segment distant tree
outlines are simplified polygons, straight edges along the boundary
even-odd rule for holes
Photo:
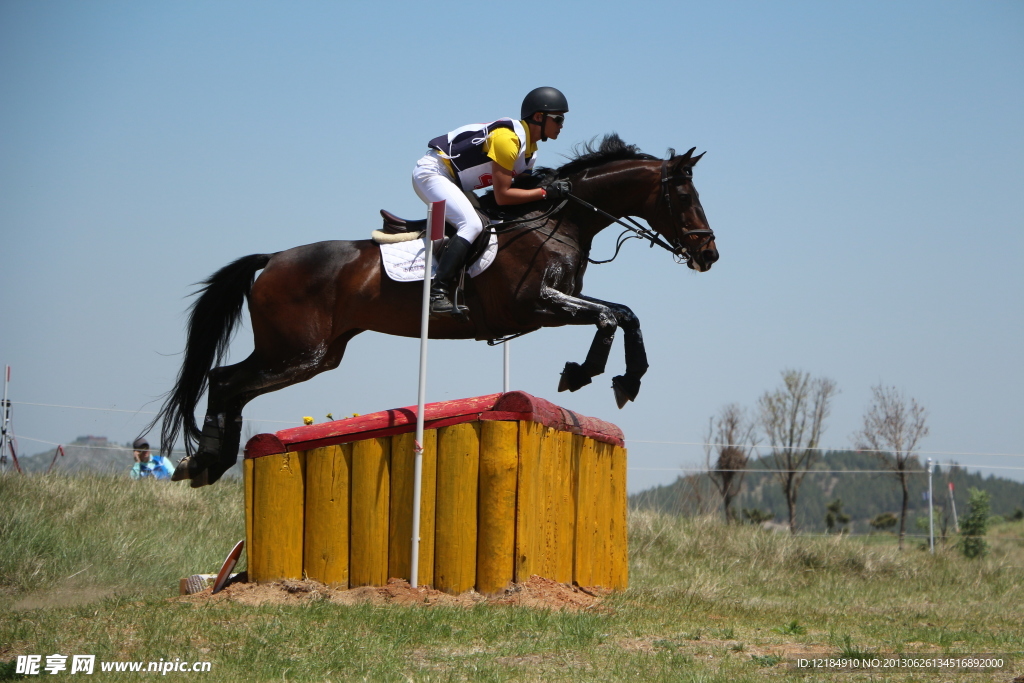
[[[969,513],[961,520],[961,549],[966,558],[977,558],[986,554],[988,547],[984,537],[987,531],[989,519],[990,498],[988,493],[972,487],[969,491]]]
[[[839,532],[842,533],[846,530],[845,525],[849,523],[851,519],[850,515],[846,514],[842,512],[842,500],[839,497],[827,506],[827,513],[825,517],[825,521],[828,532],[831,533],[837,524],[841,525]]]
[[[838,391],[835,382],[826,378],[812,378],[809,373],[793,370],[787,370],[782,373],[783,385],[774,391],[766,392],[759,400],[759,420],[772,449],[771,456],[763,460],[781,486],[787,504],[790,532],[796,534],[796,504],[799,488],[807,472],[819,457],[818,448],[826,419],[830,412],[830,402]]]
[[[732,503],[735,497],[739,494],[746,471],[750,455],[756,444],[756,424],[738,404],[732,403],[722,407],[717,417],[710,418],[705,438],[705,454],[709,477],[721,497],[726,522],[738,521]],[[712,455],[716,455],[714,464],[712,461]]]
[[[714,514],[718,508],[711,482],[704,472],[691,472],[680,477],[678,508],[681,514],[701,516]]]
[[[930,432],[926,423],[927,411],[912,398],[907,398],[896,387],[872,386],[872,401],[864,415],[862,428],[853,435],[857,449],[872,451],[880,461],[883,467],[892,471],[899,481],[902,491],[902,502],[899,522],[898,547],[903,550],[909,497],[908,478],[911,471],[920,468],[915,453],[920,440]]]
[[[895,526],[899,521],[896,515],[890,512],[885,512],[875,516],[869,523],[874,528],[880,531],[885,531],[890,529]]]
[[[952,517],[949,505],[935,505],[933,509],[935,518],[935,525],[938,530],[940,541],[944,543],[947,539],[950,525],[952,521]]]
[[[916,518],[916,525],[918,530],[925,534],[929,534],[936,529],[939,532],[939,541],[945,541],[948,522],[948,517],[944,516],[942,507],[936,506],[932,506],[932,513],[931,524],[929,524],[929,517],[926,513]],[[926,549],[930,544],[926,540],[921,547]]]

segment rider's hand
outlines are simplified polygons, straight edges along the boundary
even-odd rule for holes
[[[572,188],[570,182],[566,180],[555,180],[544,187],[546,194],[545,198],[549,200],[556,201],[567,198],[570,193]]]

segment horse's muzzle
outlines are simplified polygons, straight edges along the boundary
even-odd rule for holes
[[[707,272],[711,267],[719,258],[719,254],[717,248],[712,247],[703,249],[689,259],[687,262],[688,267],[699,272]]]

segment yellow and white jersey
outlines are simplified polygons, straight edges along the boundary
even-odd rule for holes
[[[493,183],[491,161],[509,170],[515,175],[531,171],[536,161],[536,143],[530,140],[527,126],[523,122],[509,118],[504,118],[485,124],[470,124],[433,139],[428,143],[428,147],[437,150],[448,165],[461,188],[465,191],[489,187]]]

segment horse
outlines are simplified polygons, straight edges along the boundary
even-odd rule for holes
[[[171,478],[177,481],[188,479],[195,488],[215,483],[237,459],[244,406],[257,396],[298,383],[338,366],[352,337],[367,330],[406,337],[420,337],[422,284],[393,282],[384,272],[378,243],[369,240],[325,241],[270,254],[254,254],[240,258],[201,282],[189,311],[185,354],[175,384],[147,431],[161,421],[162,448],[167,454],[182,433],[187,451]],[[604,371],[616,329],[624,329],[625,373],[612,379],[618,407],[635,399],[648,365],[638,318],[629,307],[581,294],[593,238],[614,221],[665,248],[694,271],[707,272],[720,256],[692,179],[693,167],[703,155],[669,153],[667,160],[650,156],[611,133],[597,146],[592,142],[577,147],[567,163],[556,169],[538,169],[522,182],[540,184],[563,178],[571,183],[571,197],[554,206],[544,201],[518,206],[519,216],[508,229],[498,229],[498,253],[490,267],[464,284],[468,315],[441,318],[429,324],[429,337],[436,339],[506,339],[549,327],[593,324],[598,328],[584,363],[566,362],[557,390],[577,391]],[[236,365],[220,366],[247,300],[254,340],[254,352]],[[208,407],[201,430],[195,422],[195,407],[208,388]],[[651,229],[629,227],[620,219],[635,216],[646,220]],[[496,208],[492,195],[483,196],[481,205]]]

